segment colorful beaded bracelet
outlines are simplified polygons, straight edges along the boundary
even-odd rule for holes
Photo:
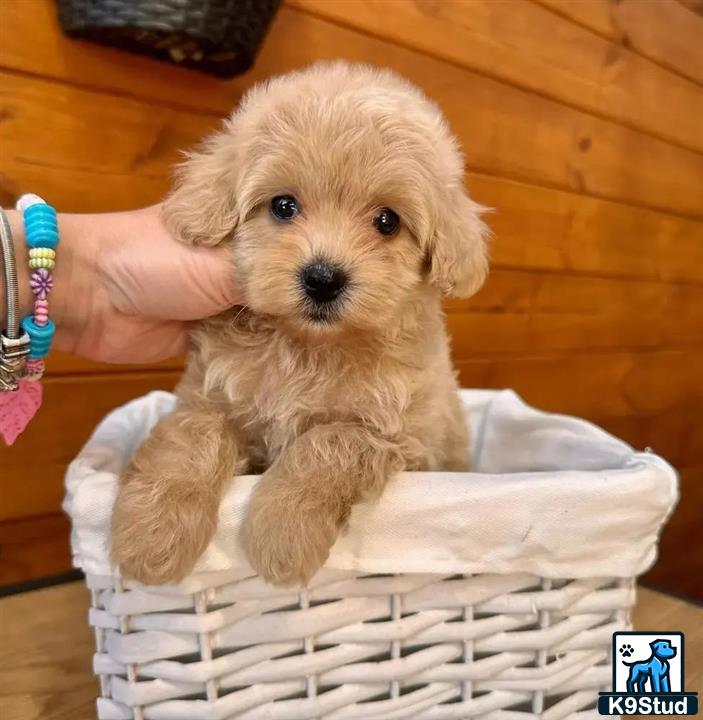
[[[25,230],[25,241],[29,249],[29,267],[31,271],[30,285],[34,300],[34,312],[23,319],[22,327],[30,339],[30,348],[25,370],[25,380],[36,381],[42,377],[44,370],[44,360],[50,349],[55,332],[55,327],[49,316],[48,296],[53,288],[52,272],[55,266],[56,249],[59,243],[58,221],[55,209],[36,195],[23,195],[17,203],[17,209],[22,212]]]
[[[29,250],[30,286],[34,301],[34,311],[19,323],[15,314],[18,300],[11,231],[4,214],[0,212],[2,251],[5,262],[8,334],[0,333],[0,436],[11,446],[26,427],[41,405],[43,392],[41,384],[37,382],[44,374],[44,359],[50,350],[56,328],[49,317],[48,297],[53,287],[53,272],[59,238],[56,211],[36,195],[23,195],[15,206],[22,214],[25,230],[25,240]]]

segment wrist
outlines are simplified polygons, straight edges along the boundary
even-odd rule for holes
[[[57,326],[58,344],[60,349],[72,350],[66,346],[66,337],[76,335],[86,325],[88,316],[95,310],[94,302],[97,250],[98,245],[91,233],[88,215],[68,214],[58,214],[58,221],[61,240],[57,255],[54,282],[52,313]]]
[[[65,339],[79,328],[92,308],[92,295],[94,291],[96,270],[95,255],[95,244],[89,241],[84,219],[89,216],[58,214],[58,221],[60,240],[57,248],[56,265],[53,271],[53,288],[50,298],[50,315],[57,327],[57,345],[67,350]],[[24,223],[21,212],[8,209],[7,213],[12,232],[18,278],[20,319],[33,313],[33,298],[30,287],[30,271],[28,265],[28,250],[25,240]]]

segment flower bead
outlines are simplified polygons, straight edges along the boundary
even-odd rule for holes
[[[53,287],[53,279],[51,274],[46,268],[38,268],[32,274],[30,280],[30,285],[32,292],[36,298],[44,300],[51,291]]]

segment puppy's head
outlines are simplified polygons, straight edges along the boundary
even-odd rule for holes
[[[221,132],[210,137],[180,168],[177,185],[165,204],[165,218],[172,232],[184,242],[202,245],[232,242],[238,281],[251,311],[277,317],[289,327],[327,333],[346,328],[387,329],[403,306],[414,299],[422,289],[436,288],[447,294],[469,296],[481,286],[487,271],[484,225],[480,218],[481,208],[466,196],[463,186],[463,161],[456,143],[437,107],[413,86],[389,72],[335,62],[282,76],[251,90]]]
[[[669,640],[659,639],[650,643],[650,647],[651,647],[655,656],[664,659],[673,658],[676,654],[676,648],[672,646]]]

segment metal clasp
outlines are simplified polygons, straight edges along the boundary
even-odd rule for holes
[[[24,373],[26,358],[30,349],[30,339],[27,333],[23,333],[19,338],[13,339],[7,337],[4,333],[0,333],[0,392],[15,391],[19,388],[19,381]]]

